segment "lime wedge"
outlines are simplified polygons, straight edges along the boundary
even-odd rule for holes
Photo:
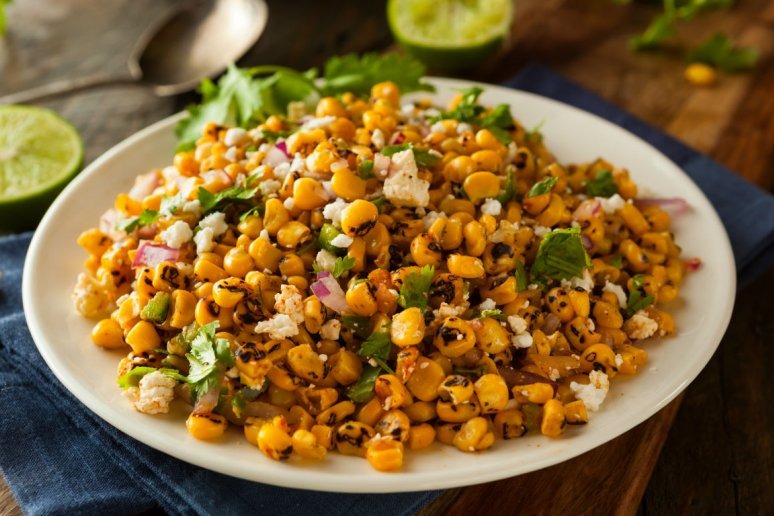
[[[480,63],[486,57],[498,49],[509,32],[513,16],[513,7],[512,0],[389,0],[387,7],[388,22],[395,38],[404,49],[430,67],[441,70],[448,70],[468,68]]]
[[[30,106],[1,105],[0,110],[0,229],[20,230],[34,227],[47,207],[70,179],[78,172],[83,156],[83,145],[77,130],[51,110]]]

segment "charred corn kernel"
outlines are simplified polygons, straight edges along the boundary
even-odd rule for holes
[[[275,365],[267,372],[266,376],[271,383],[279,388],[291,391],[297,389],[299,386],[299,381],[296,377],[291,375],[285,368]]]
[[[113,240],[107,235],[98,229],[94,228],[85,231],[78,236],[77,243],[90,254],[98,257],[108,250],[113,243]]]
[[[366,282],[357,283],[348,288],[345,295],[346,301],[353,313],[359,316],[369,317],[377,313],[378,307],[373,287],[367,280]]]
[[[316,442],[327,450],[331,450],[335,448],[335,430],[331,427],[323,425],[313,425],[309,431],[315,436]]]
[[[429,234],[423,233],[413,238],[410,245],[410,252],[412,259],[416,265],[421,266],[429,265],[436,266],[441,262],[442,254],[442,248]]]
[[[498,374],[483,374],[474,384],[475,392],[481,406],[482,412],[484,414],[496,413],[502,410],[507,404],[509,396],[509,392],[504,379]]]
[[[465,239],[467,254],[473,257],[477,257],[483,254],[487,244],[485,227],[476,220],[466,223],[463,229],[463,234]]]
[[[243,278],[249,271],[253,270],[255,265],[249,253],[243,247],[235,247],[227,252],[223,259],[223,267],[226,273],[239,278]]]
[[[475,141],[481,149],[493,150],[499,154],[506,151],[505,147],[493,133],[487,129],[479,129],[475,135]]]
[[[466,402],[456,405],[450,401],[444,401],[440,399],[436,402],[436,411],[439,419],[446,422],[457,423],[461,423],[479,415],[481,411],[480,405],[475,397]]]
[[[588,414],[584,402],[581,400],[577,400],[566,404],[564,407],[564,411],[567,424],[576,425],[580,425],[588,423]]]
[[[481,291],[482,297],[491,299],[498,305],[506,305],[515,301],[518,297],[518,284],[515,276],[509,275],[502,275],[492,278],[490,278],[486,285]]]
[[[647,362],[647,352],[643,349],[628,344],[624,344],[619,351],[621,358],[619,367],[619,373],[624,374],[635,374],[639,369],[643,365]]]
[[[412,423],[421,423],[430,421],[436,417],[435,404],[430,401],[415,401],[403,409],[406,414]]]
[[[392,322],[390,328],[390,333],[391,341],[396,345],[400,347],[412,346],[418,344],[423,340],[425,332],[425,327],[424,316],[421,310],[416,307],[410,307],[396,314],[392,318]]]
[[[224,308],[234,308],[238,303],[251,294],[253,290],[251,285],[239,278],[231,277],[217,281],[213,285],[212,296],[214,301],[220,306]]]
[[[233,326],[233,309],[222,307],[216,303],[212,295],[199,299],[194,310],[195,320],[198,325],[202,326],[218,320],[220,329],[227,329]]]
[[[434,442],[436,435],[436,430],[430,424],[424,423],[411,426],[409,430],[409,436],[406,444],[409,449],[415,450],[427,448]]]
[[[469,323],[458,317],[447,317],[438,328],[433,343],[438,350],[445,356],[453,358],[462,356],[475,346],[476,340],[475,334]]]
[[[402,442],[406,442],[409,437],[410,420],[406,413],[398,409],[394,409],[386,412],[374,426],[375,431],[382,436]]]
[[[599,342],[601,338],[601,335],[591,330],[587,324],[587,319],[579,316],[570,321],[565,327],[565,336],[572,346],[578,350],[583,350],[590,346]]]
[[[494,418],[493,423],[495,433],[500,437],[505,440],[521,437],[527,433],[527,428],[524,422],[524,415],[520,410],[514,409],[508,409],[497,413]]]
[[[248,342],[235,351],[235,364],[239,373],[242,383],[252,388],[260,388],[263,386],[265,377],[273,366],[273,363],[267,356],[264,346],[260,343]]]
[[[310,241],[313,237],[310,228],[304,224],[293,219],[282,226],[277,233],[277,243],[281,246],[290,249],[299,247]]]
[[[613,305],[603,301],[597,301],[594,306],[593,311],[594,319],[599,326],[610,328],[620,328],[623,324],[623,317],[620,312],[617,304]]]
[[[302,210],[311,210],[323,207],[328,201],[328,195],[320,182],[315,179],[307,177],[302,177],[294,181],[293,188],[293,207]]]
[[[410,346],[400,350],[397,354],[395,372],[399,379],[405,384],[408,379],[411,375],[416,367],[420,353],[417,347]]]
[[[451,254],[447,259],[447,267],[450,273],[465,279],[473,279],[485,277],[485,272],[482,261],[478,258],[460,254]]]
[[[482,149],[471,154],[471,158],[474,162],[477,170],[483,171],[496,172],[501,169],[502,162],[502,158],[496,151],[489,149]],[[492,195],[486,197],[495,197],[499,191]]]
[[[287,277],[294,276],[302,276],[306,274],[305,263],[301,257],[292,253],[287,253],[280,259],[279,266],[279,270],[280,274]]]
[[[506,329],[501,325],[499,321],[489,317],[484,317],[472,325],[476,338],[476,344],[483,352],[494,354],[502,352],[511,345],[509,335]]]
[[[352,401],[346,400],[340,402],[321,412],[317,416],[315,421],[319,424],[323,424],[331,426],[336,426],[341,423],[350,416],[354,414],[356,409],[355,405]]]
[[[273,272],[278,270],[279,264],[282,257],[282,251],[275,247],[267,240],[259,238],[250,243],[248,251],[255,264],[255,268],[260,271],[270,270]]]
[[[365,456],[371,466],[378,471],[394,471],[399,469],[403,466],[404,447],[402,442],[389,439],[381,439],[377,438],[369,441],[366,445],[366,452]]]
[[[163,261],[156,266],[153,278],[153,286],[158,290],[169,292],[175,289],[186,289],[190,287],[191,280],[187,272],[179,267],[173,262]]]
[[[197,280],[201,282],[209,282],[214,283],[214,282],[228,277],[228,273],[221,267],[211,261],[201,259],[196,261],[194,268],[194,275]]]
[[[470,201],[474,203],[483,199],[496,197],[500,192],[500,180],[498,176],[491,172],[483,171],[479,171],[468,175],[463,182],[463,189]],[[475,158],[471,157],[475,162]]]
[[[294,431],[300,429],[309,431],[314,424],[314,420],[310,414],[302,407],[298,405],[292,405],[288,411],[287,422],[290,429]]]
[[[186,426],[190,434],[195,438],[201,440],[209,440],[216,439],[223,435],[228,426],[228,422],[223,415],[211,413],[207,414],[192,412],[186,420]]]
[[[598,343],[586,348],[581,355],[580,369],[584,372],[588,372],[592,370],[604,370],[608,376],[612,378],[617,372],[615,354],[609,345]]]
[[[449,445],[453,445],[453,440],[457,433],[462,427],[462,423],[449,423],[443,424],[444,423],[435,425],[436,437],[439,442]]]
[[[563,200],[559,195],[552,193],[550,196],[550,200],[548,205],[536,218],[538,224],[547,227],[551,227],[558,224],[569,215]]]
[[[258,433],[261,427],[265,424],[271,424],[270,420],[266,418],[248,416],[245,420],[243,428],[243,432],[247,441],[251,444],[257,447],[258,445]]]
[[[304,324],[308,332],[313,334],[317,334],[325,321],[326,314],[323,306],[319,299],[315,296],[308,296],[303,302],[303,306]]]
[[[540,405],[545,404],[546,402],[554,397],[554,390],[551,384],[547,383],[540,382],[524,385],[516,385],[511,389],[514,399],[520,403],[532,403]]]
[[[423,401],[434,401],[438,396],[438,389],[446,376],[442,367],[435,361],[421,355],[417,360],[416,367],[406,382],[406,386],[413,396]]]
[[[350,202],[359,199],[365,198],[367,183],[362,179],[351,170],[346,167],[338,170],[333,174],[331,181],[331,188],[336,195]]]
[[[334,435],[335,444],[339,452],[348,455],[353,455],[365,457],[366,451],[366,444],[375,434],[374,429],[370,426],[357,421],[349,421],[339,426]]]
[[[266,200],[263,221],[263,228],[272,236],[276,236],[279,231],[286,223],[290,221],[290,214],[284,205],[282,201],[276,198]]]
[[[555,399],[549,399],[543,406],[542,412],[541,429],[541,434],[551,437],[559,437],[564,431],[566,424],[565,409],[561,402]]]
[[[374,226],[363,238],[365,245],[365,252],[368,257],[377,257],[384,249],[388,248],[392,240],[390,233],[386,226],[380,222],[376,222]]]
[[[438,394],[441,400],[446,401],[450,401],[456,405],[467,402],[471,399],[474,393],[474,388],[473,383],[467,376],[455,374],[447,376],[438,388]]]
[[[325,374],[324,369],[324,363],[316,352],[312,350],[311,345],[306,344],[293,347],[287,352],[287,361],[288,365],[296,375],[304,379],[313,384],[318,383],[322,380]]]
[[[115,349],[120,348],[126,345],[124,339],[123,330],[116,320],[112,319],[102,319],[94,326],[91,332],[91,338],[94,343],[99,346],[108,349]]]
[[[315,435],[310,431],[303,429],[298,429],[291,435],[291,442],[293,451],[302,458],[314,460],[321,460],[327,455],[327,448],[318,443]]]
[[[139,354],[153,351],[161,346],[161,339],[152,322],[140,320],[132,327],[126,335],[126,342],[132,349],[133,353]]]
[[[361,406],[356,415],[356,420],[372,427],[377,423],[386,412],[382,407],[381,400],[375,396]]]
[[[642,235],[650,230],[650,227],[646,219],[639,210],[633,203],[624,203],[622,207],[618,212],[626,225],[635,235]]]
[[[590,312],[590,301],[588,292],[580,288],[578,288],[568,291],[569,302],[575,314],[581,317],[588,317]]]
[[[334,405],[338,400],[338,392],[336,389],[327,387],[300,387],[295,391],[300,405],[308,411],[311,415],[316,416]]]
[[[389,410],[398,408],[410,402],[410,395],[406,388],[397,376],[393,374],[385,374],[377,377],[374,388],[374,392],[381,402],[383,410]]]
[[[464,423],[453,439],[453,445],[462,451],[469,452],[485,450],[490,447],[494,442],[494,433],[490,430],[488,420],[482,417],[474,417]]]
[[[289,459],[293,451],[293,440],[283,429],[276,425],[271,423],[262,425],[258,431],[257,442],[259,449],[268,457],[274,460],[281,461]]]
[[[564,323],[568,322],[574,318],[575,314],[567,292],[564,288],[554,287],[547,294],[546,298],[548,307],[551,312],[558,317],[561,322]]]
[[[357,199],[348,206],[342,211],[341,222],[342,231],[347,235],[351,237],[367,235],[375,226],[379,214],[376,205],[369,201]]]

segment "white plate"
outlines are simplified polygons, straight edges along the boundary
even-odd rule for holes
[[[681,291],[681,301],[671,308],[678,327],[677,336],[645,345],[651,359],[640,374],[630,378],[616,377],[601,411],[593,413],[589,425],[570,428],[561,439],[551,439],[537,435],[509,441],[499,441],[485,453],[469,454],[441,444],[420,452],[407,452],[403,470],[389,475],[374,471],[365,460],[332,453],[320,463],[275,462],[266,458],[234,429],[223,441],[213,443],[197,441],[186,432],[182,408],[167,416],[147,416],[134,411],[115,383],[115,370],[121,355],[97,349],[88,338],[93,323],[80,317],[72,308],[71,291],[86,255],[75,243],[80,231],[93,226],[118,193],[129,189],[136,175],[170,163],[176,143],[173,131],[178,115],[156,123],[114,147],[83,171],[62,193],[45,216],[33,238],[26,261],[23,280],[23,300],[29,328],[42,356],[62,383],[91,410],[122,431],[144,443],[180,459],[221,473],[265,483],[301,488],[345,492],[390,492],[448,488],[485,482],[529,472],[565,461],[604,443],[634,427],[662,408],[690,383],[709,360],[723,336],[732,312],[735,290],[735,268],[728,239],[716,213],[702,193],[680,169],[657,150],[617,126],[578,109],[537,95],[485,84],[484,104],[509,103],[515,116],[529,128],[545,120],[542,130],[549,147],[563,163],[593,160],[600,156],[628,169],[642,190],[660,196],[686,198],[693,210],[674,220],[674,233],[686,257],[700,256],[704,264],[699,271],[688,276]],[[457,88],[471,85],[455,80],[436,80],[439,101],[446,102]]]

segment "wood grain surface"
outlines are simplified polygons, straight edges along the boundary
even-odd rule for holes
[[[652,418],[611,442],[563,464],[511,479],[448,491],[421,513],[433,514],[774,514],[774,458],[771,369],[774,320],[771,316],[774,270],[760,280],[739,293],[729,329],[712,361],[684,394]],[[519,0],[512,34],[504,49],[475,70],[456,76],[497,83],[516,73],[525,63],[536,61],[549,66],[619,106],[680,139],[770,192],[774,185],[774,2],[767,0],[739,0],[732,9],[707,13],[680,25],[680,42],[694,44],[720,30],[743,43],[754,45],[762,52],[758,67],[750,73],[722,77],[714,88],[696,88],[683,79],[684,62],[680,45],[658,53],[631,53],[626,46],[628,38],[644,28],[658,7],[644,2],[618,6],[607,0]],[[180,1],[170,0],[16,0],[8,9],[10,31],[0,42],[0,95],[62,78],[105,72],[123,73],[134,41],[146,26]],[[240,64],[283,64],[301,69],[322,64],[329,56],[352,51],[381,51],[392,47],[381,2],[270,1],[270,21],[266,32]],[[140,87],[107,88],[45,102],[75,124],[86,141],[86,163],[137,130],[176,111],[196,98],[191,94],[161,100]],[[0,516],[22,513],[4,482],[0,486]]]

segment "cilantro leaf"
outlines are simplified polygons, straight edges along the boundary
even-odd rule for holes
[[[357,403],[363,403],[371,399],[374,394],[374,388],[376,379],[381,373],[381,368],[376,366],[366,365],[363,370],[359,379],[353,384],[347,388],[346,393],[350,400]]]
[[[554,187],[558,181],[558,177],[554,176],[549,176],[544,179],[534,184],[528,192],[526,197],[533,197],[551,192]]]
[[[355,263],[355,257],[338,257],[335,261],[332,271],[331,271],[334,277],[337,278],[354,267]]]
[[[689,54],[687,58],[689,62],[701,62],[715,67],[726,72],[733,72],[752,69],[755,65],[759,57],[759,53],[757,49],[748,47],[739,47],[735,46],[732,40],[725,35],[720,33],[716,33]]]
[[[131,232],[140,227],[148,226],[157,221],[160,215],[156,210],[145,209],[140,215],[127,218],[117,222],[115,226],[118,230],[127,232],[127,233]]]
[[[357,353],[359,356],[367,358],[378,358],[382,360],[388,360],[391,345],[390,334],[386,332],[374,332],[362,343]]]
[[[369,335],[369,318],[361,316],[346,314],[342,316],[342,324],[351,330],[360,338],[367,338]]]
[[[525,139],[528,141],[538,143],[542,142],[543,136],[541,130],[547,120],[543,119],[540,122],[530,129],[525,131]]]
[[[237,202],[245,202],[253,199],[258,191],[258,188],[251,189],[236,185],[215,194],[212,193],[200,186],[197,192],[198,197],[203,213],[208,213],[217,209],[221,210],[226,204]]]
[[[513,117],[510,110],[510,106],[506,104],[499,104],[493,110],[481,117],[479,123],[482,127],[487,129],[504,145],[508,145],[512,140],[510,132],[515,128]]]
[[[620,269],[623,265],[623,259],[622,255],[618,254],[615,254],[610,257],[607,263],[613,267]]]
[[[531,269],[532,275],[543,280],[550,279],[559,280],[582,276],[584,269],[590,267],[591,261],[583,245],[580,234],[580,228],[568,228],[566,229],[558,229],[544,235],[540,243],[537,254]]]
[[[676,34],[676,30],[674,26],[674,16],[667,14],[663,14],[653,19],[651,23],[643,33],[630,39],[629,43],[631,48],[635,50],[651,50],[657,48],[662,45],[665,40]]]
[[[187,380],[190,386],[194,401],[211,389],[217,386],[221,370],[220,364],[225,367],[233,366],[234,360],[227,340],[215,338],[215,333],[219,325],[219,321],[214,321],[206,325],[199,327],[194,333],[190,345],[190,352],[186,354],[189,364],[189,373]]]
[[[524,265],[521,261],[517,261],[516,266],[516,271],[515,275],[517,284],[517,288],[519,292],[525,290],[528,285],[527,274]]]
[[[170,294],[159,290],[146,304],[143,308],[140,315],[142,319],[159,324],[163,322],[166,318],[170,302]]]
[[[398,303],[402,308],[417,307],[423,310],[428,305],[429,291],[435,271],[434,266],[426,265],[420,269],[420,272],[412,272],[407,275],[400,289]]]
[[[158,371],[165,375],[178,381],[184,382],[186,381],[186,377],[180,374],[177,370],[169,368],[156,368],[143,366],[139,366],[132,369],[118,378],[117,382],[120,387],[125,390],[131,387],[137,387],[141,379],[147,374]]]
[[[350,92],[358,96],[364,97],[370,95],[371,87],[377,83],[389,80],[395,83],[402,94],[414,91],[434,91],[433,86],[422,80],[425,74],[425,68],[423,64],[415,59],[394,53],[383,54],[367,53],[360,56],[353,54],[333,57],[325,63],[323,77],[322,95],[329,96]]]
[[[589,196],[596,197],[610,197],[618,192],[618,188],[615,182],[614,182],[612,173],[608,170],[602,170],[597,173],[594,179],[587,181],[584,186],[585,193]]]
[[[476,123],[481,115],[486,109],[477,103],[478,98],[484,90],[478,86],[474,86],[469,88],[461,89],[462,97],[456,106],[453,110],[444,112],[439,115],[438,119],[454,119],[466,123]]]
[[[506,172],[506,181],[503,193],[502,193],[495,198],[503,205],[513,199],[515,192],[515,167],[512,165],[508,165]]]
[[[420,167],[427,168],[433,167],[441,158],[441,156],[435,152],[427,150],[415,148],[410,142],[409,144],[392,145],[384,147],[380,153],[386,156],[391,156],[399,152],[407,150],[412,150],[416,164]]]
[[[630,293],[627,302],[626,313],[627,317],[630,317],[640,310],[641,310],[651,305],[654,301],[654,295],[647,295],[643,296],[643,292],[641,289],[646,278],[645,275],[639,274],[632,277],[632,283],[634,288]]]

